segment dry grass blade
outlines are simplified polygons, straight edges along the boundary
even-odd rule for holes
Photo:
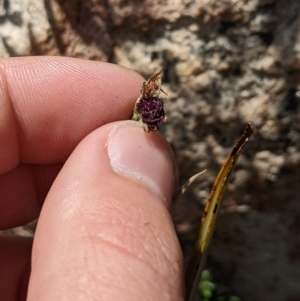
[[[203,268],[205,263],[209,245],[213,234],[216,222],[221,206],[223,196],[228,184],[230,176],[238,160],[238,158],[243,148],[254,131],[250,123],[248,123],[241,137],[233,148],[231,153],[222,166],[216,178],[210,193],[204,212],[199,229],[197,237],[187,268],[185,276],[186,291],[185,298],[186,301],[194,301],[198,291],[198,286]]]
[[[196,179],[206,171],[206,169],[196,174],[189,179],[177,192],[173,198],[173,204],[175,204],[182,196],[185,192]]]

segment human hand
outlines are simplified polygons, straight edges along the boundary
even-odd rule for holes
[[[34,242],[27,238],[2,236],[0,240],[0,301],[25,300],[28,285],[28,301],[61,300],[164,300],[182,300],[182,256],[168,209],[176,182],[176,168],[168,145],[158,132],[145,133],[136,121],[119,121],[129,119],[143,79],[135,73],[115,65],[67,58],[42,57],[5,59],[0,60],[0,230],[21,225],[39,217]],[[32,264],[29,286],[27,281]]]

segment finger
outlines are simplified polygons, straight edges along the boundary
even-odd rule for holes
[[[14,236],[8,236],[0,235],[0,265],[1,269],[0,278],[0,300],[11,301],[19,300],[21,301],[26,300],[27,289],[30,271],[30,259],[31,255],[32,239],[30,238]]]
[[[28,58],[1,59],[0,65],[0,173],[6,172],[17,166],[19,162],[39,164],[63,162],[76,146],[85,136],[96,128],[109,122],[129,118],[143,79],[135,73],[124,68],[112,64],[95,62],[69,58],[49,57],[26,57]]]
[[[1,194],[0,207],[0,229],[7,229],[23,225],[37,218],[39,215],[42,205],[49,190],[53,182],[61,168],[62,164],[41,165],[23,164],[19,164],[19,166],[10,171],[5,174],[0,175],[0,190]]]
[[[157,132],[145,133],[137,123],[128,121],[110,124],[95,131],[82,141],[71,156],[56,179],[45,201],[37,228],[33,250],[32,274],[29,287],[28,300],[85,300],[89,299],[106,300],[182,300],[182,256],[168,208],[176,181],[176,170],[170,149],[165,141]]]
[[[63,162],[83,137],[96,128],[110,121],[129,118],[132,111],[134,100],[137,96],[142,79],[138,74],[115,65],[67,58],[49,57],[30,57],[32,58],[4,59],[0,60],[0,186],[0,229],[18,226],[37,218],[44,198],[47,193]],[[43,165],[49,162],[53,165]],[[34,163],[30,165],[25,163]]]

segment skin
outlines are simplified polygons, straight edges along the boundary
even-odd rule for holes
[[[175,165],[169,146],[158,132],[146,133],[132,121],[123,122],[131,117],[133,108],[144,79],[136,73],[115,65],[67,58],[49,57],[0,59],[0,230],[20,226],[39,217],[35,239],[0,235],[0,299],[8,301],[23,300],[33,301],[62,300],[183,300],[182,269],[182,256],[168,208],[177,182]],[[143,182],[133,175],[124,175],[120,170],[123,166],[112,165],[111,152],[119,152],[124,152],[127,162],[152,179],[154,184]],[[126,141],[135,141],[143,153],[139,158],[136,151],[131,153],[131,147]],[[121,127],[122,135],[113,134]],[[126,139],[118,146],[125,132]]]

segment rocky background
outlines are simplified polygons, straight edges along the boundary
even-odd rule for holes
[[[226,195],[208,260],[208,267],[219,286],[219,291],[230,291],[244,301],[278,300],[299,301],[300,297],[300,115],[299,107],[300,95],[300,0],[80,0],[0,0],[0,57],[31,55],[58,55],[113,62],[134,69],[147,78],[163,67],[165,73],[163,87],[168,94],[166,108],[169,122],[161,130],[174,149],[183,182],[195,173],[204,169],[208,170],[186,196],[174,209],[174,220],[185,254],[190,250],[210,187],[220,167],[248,120],[254,125],[255,132],[241,156]],[[14,230],[29,236],[32,227]]]

